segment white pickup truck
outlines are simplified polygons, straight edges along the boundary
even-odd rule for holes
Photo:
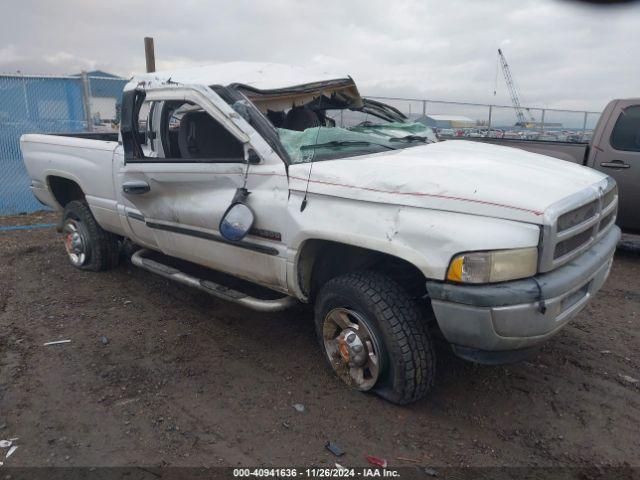
[[[306,71],[275,64],[234,63],[217,66],[136,76],[123,91],[121,133],[104,139],[32,134],[22,136],[21,147],[36,198],[62,212],[60,228],[71,263],[78,268],[96,271],[116,267],[124,243],[140,246],[131,257],[132,264],[223,298],[261,311],[278,311],[299,302],[313,302],[318,337],[328,364],[346,384],[363,391],[372,391],[395,403],[407,403],[424,396],[435,380],[434,335],[445,337],[457,355],[477,362],[494,363],[519,359],[557,332],[578,313],[603,284],[609,272],[620,232],[615,223],[618,199],[615,181],[601,172],[537,154],[476,142],[437,142],[433,133],[387,105],[363,99],[349,75],[313,75]],[[242,279],[243,288],[222,283],[214,270]],[[350,128],[338,128],[334,119],[342,114],[356,120]]]

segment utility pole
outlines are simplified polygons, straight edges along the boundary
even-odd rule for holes
[[[146,66],[146,70],[148,73],[156,71],[155,64],[154,41],[152,37],[145,37],[144,40],[145,52]]]
[[[83,70],[81,73],[82,91],[82,98],[85,116],[86,128],[89,133],[94,131],[93,119],[92,115],[91,100],[92,96],[91,91],[90,80],[86,71]]]

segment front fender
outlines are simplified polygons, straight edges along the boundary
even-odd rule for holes
[[[307,207],[301,212],[299,206],[303,196],[293,192],[289,206],[293,225],[288,262],[290,266],[289,284],[297,294],[301,292],[297,273],[300,253],[305,242],[309,240],[326,240],[384,253],[404,260],[415,266],[427,279],[444,280],[451,257],[461,252],[480,250],[507,249],[538,246],[540,231],[539,225],[481,216],[404,206],[374,203],[317,195],[309,196]]]

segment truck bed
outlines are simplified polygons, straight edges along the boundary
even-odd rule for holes
[[[589,143],[574,143],[553,141],[515,139],[485,138],[467,138],[463,137],[455,138],[456,137],[447,140],[464,140],[488,143],[517,148],[531,152],[550,156],[575,163],[585,165],[589,147]]]
[[[118,141],[119,133],[116,131],[112,132],[87,132],[65,133],[52,133],[47,135],[64,136],[62,137],[80,138],[116,142]]]
[[[113,181],[112,167],[114,151],[118,145],[117,136],[110,133],[92,133],[77,135],[42,134],[26,134],[21,137],[20,142],[25,166],[32,180],[31,187],[34,194],[41,202],[54,208],[61,208],[52,189],[52,179],[65,179],[74,181],[81,189],[95,214],[97,208],[115,209],[116,199]]]

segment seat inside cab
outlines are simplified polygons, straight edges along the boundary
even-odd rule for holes
[[[207,113],[203,111],[192,111],[184,114],[181,118],[177,137],[178,149],[181,158],[188,159],[231,159],[244,157],[243,145],[229,132]]]

